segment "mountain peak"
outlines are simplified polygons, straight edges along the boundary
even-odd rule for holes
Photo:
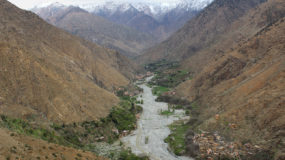
[[[43,3],[33,7],[40,8],[50,6],[59,7],[72,5],[73,6],[77,6],[86,10],[90,12],[99,12],[102,10],[109,10],[107,11],[112,12],[120,11],[122,12],[130,10],[138,10],[139,12],[143,12],[148,15],[151,16],[156,17],[178,7],[182,7],[188,10],[200,10],[202,9],[212,2],[214,0],[167,0],[169,1],[161,0],[138,0],[134,1],[128,0],[112,0],[108,1],[102,0],[93,1],[89,0],[79,1],[67,1],[60,0],[56,1],[50,1]]]

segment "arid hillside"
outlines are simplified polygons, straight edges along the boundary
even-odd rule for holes
[[[249,142],[260,146],[273,152],[276,159],[284,159],[285,153],[285,143],[284,139],[285,127],[285,98],[285,85],[284,81],[285,77],[285,18],[282,18],[265,28],[249,40],[216,61],[212,61],[207,67],[192,80],[186,81],[176,88],[177,92],[192,102],[199,104],[197,111],[199,113],[196,118],[199,119],[196,123],[198,129],[214,132],[218,132],[229,139],[244,143]]]
[[[93,153],[80,150],[77,150],[73,148],[61,146],[56,144],[49,143],[45,141],[12,132],[6,129],[0,129],[1,138],[0,136],[1,144],[0,143],[1,151],[0,159],[10,159],[54,159],[58,160],[67,159],[72,159],[76,157],[78,159],[82,159],[103,160],[107,158],[98,157]]]
[[[228,1],[220,0],[216,0],[201,12],[194,18],[190,20],[187,24],[167,40],[160,44],[146,51],[146,54],[138,58],[138,61],[145,63],[156,61],[160,59],[165,59],[173,61],[183,61],[183,67],[194,72],[199,72],[203,67],[206,64],[217,56],[218,57],[222,55],[227,51],[229,51],[239,43],[248,39],[284,14],[284,8],[282,1],[278,0],[266,2],[267,7],[260,7],[259,5],[266,1],[262,0],[232,0]]]
[[[119,99],[112,93],[116,87],[127,85],[133,77],[134,70],[131,63],[127,58],[112,50],[104,48],[71,35],[45,22],[36,15],[31,12],[21,10],[5,0],[0,0],[0,57],[1,55],[0,64],[0,114],[4,114],[12,117],[27,118],[32,117],[37,119],[68,123],[86,120],[94,120],[107,115],[111,107],[118,103]]]
[[[284,115],[285,111],[285,82],[285,28],[285,2],[276,0],[270,0],[248,11],[245,15],[231,25],[233,29],[228,31],[224,34],[219,35],[225,42],[216,45],[215,47],[220,48],[219,53],[211,52],[207,49],[199,52],[182,63],[185,65],[191,66],[192,61],[196,66],[196,77],[181,84],[175,89],[180,97],[182,97],[196,105],[192,109],[194,121],[190,124],[197,130],[208,131],[212,133],[218,133],[230,140],[242,144],[250,143],[255,144],[273,153],[275,159],[284,159],[285,155],[285,144],[284,140],[285,124],[285,119]],[[236,44],[230,40],[226,39],[226,37],[237,35],[238,32],[242,36],[241,40],[237,40]],[[214,56],[204,59],[208,64],[201,62],[205,55],[210,56]],[[225,44],[224,48],[221,44]],[[233,47],[228,49],[229,46]]]
[[[229,142],[233,153],[229,157],[239,157],[233,149],[242,148],[245,152],[242,159],[276,159],[283,160],[285,156],[285,116],[285,91],[285,2],[281,0],[216,0],[196,17],[189,21],[186,25],[167,40],[146,52],[146,54],[138,58],[140,62],[146,64],[152,62],[159,61],[146,66],[151,69],[165,65],[171,69],[159,71],[154,84],[172,88],[176,81],[180,83],[174,90],[159,97],[158,100],[176,103],[188,102],[185,108],[189,109],[190,116],[189,127],[186,137],[186,154],[193,156],[208,157],[220,157],[213,153],[223,153],[228,146],[224,145],[219,152],[219,140],[215,139],[212,148],[210,142],[205,145],[193,140],[198,137],[205,141],[204,133],[216,135],[224,141],[220,143]],[[247,147],[252,145],[258,148],[256,153],[252,153]],[[195,154],[195,146],[198,153]],[[183,72],[185,77],[181,76]]]
[[[52,5],[44,8],[41,8],[32,10],[44,19],[51,24],[63,29],[77,36],[79,36],[85,39],[105,46],[109,48],[114,49],[125,55],[129,57],[134,57],[139,55],[143,49],[148,48],[156,42],[155,38],[149,34],[143,33],[129,27],[111,22],[99,16],[94,15],[80,8],[71,6],[69,7],[57,7]]]

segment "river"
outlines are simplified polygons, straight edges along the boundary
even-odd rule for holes
[[[159,114],[161,110],[167,110],[168,108],[167,103],[159,102],[155,102],[156,96],[153,95],[150,87],[146,86],[146,84],[139,85],[144,91],[141,98],[144,102],[142,105],[143,109],[143,113],[142,113],[140,118],[137,123],[137,128],[132,134],[121,139],[125,146],[130,147],[133,153],[139,155],[141,154],[149,156],[151,160],[192,160],[191,158],[179,156],[179,157],[168,151],[168,144],[163,141],[170,133],[170,129],[169,131],[168,125],[179,119],[186,118],[183,110],[176,110],[174,115],[166,117]],[[148,81],[152,78],[150,77],[146,79]]]

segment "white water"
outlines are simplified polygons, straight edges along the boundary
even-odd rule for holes
[[[185,157],[180,157],[176,156],[168,151],[168,144],[163,141],[170,133],[170,129],[169,131],[168,125],[179,119],[188,118],[184,116],[184,111],[181,110],[179,111],[176,110],[174,115],[169,117],[163,116],[159,114],[161,110],[167,110],[168,108],[167,103],[157,102],[155,100],[157,96],[153,96],[151,89],[144,84],[140,86],[144,91],[141,99],[143,99],[144,103],[142,106],[143,108],[143,112],[137,124],[138,126],[136,130],[130,135],[123,138],[122,137],[122,141],[126,146],[131,148],[132,152],[138,155],[143,154],[149,156],[151,160],[192,160],[191,158]],[[148,136],[148,143],[145,142]],[[151,77],[146,80],[150,80]]]

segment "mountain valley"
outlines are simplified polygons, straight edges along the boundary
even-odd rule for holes
[[[152,6],[152,4],[144,3],[134,4],[122,2],[108,2],[101,4],[97,4],[96,2],[85,4],[78,4],[74,3],[66,4],[56,3],[40,5],[31,10],[49,23],[65,30],[73,34],[81,37],[85,39],[116,50],[129,57],[133,58],[141,54],[146,49],[153,46],[157,43],[163,41],[185,24],[190,19],[198,13],[204,7],[212,1],[210,0],[206,0],[199,3],[181,1],[171,7],[164,7],[157,4],[156,6]]]
[[[168,64],[180,62],[180,64],[173,72],[173,67],[169,69],[155,70],[160,75],[166,75],[171,78],[157,76],[155,84],[167,87],[177,79],[177,74],[173,74],[178,70],[189,74],[190,78],[184,78],[170,93],[174,92],[176,95],[162,95],[157,99],[171,103],[179,103],[179,98],[182,98],[181,102],[188,101],[190,113],[193,119],[188,122],[191,126],[189,132],[190,137],[187,142],[188,147],[193,150],[194,146],[192,134],[202,132],[219,134],[229,141],[233,141],[235,145],[241,147],[246,144],[252,143],[268,151],[274,151],[274,153],[266,153],[266,151],[262,151],[259,158],[253,156],[251,159],[284,159],[284,134],[283,136],[285,122],[283,117],[284,109],[284,39],[284,17],[285,13],[284,2],[279,0],[257,1],[230,1],[216,0],[197,16],[188,22],[185,26],[164,42],[150,49],[143,55],[137,58],[141,63],[152,62],[151,66],[156,66],[153,64]],[[210,155],[214,158],[218,158],[214,154],[218,149],[214,147],[204,146],[199,152]],[[195,152],[188,149],[190,156],[198,155]],[[244,157],[251,157],[248,154]],[[233,154],[243,154],[238,152]]]
[[[281,0],[212,0],[137,0],[99,1],[83,0],[31,1],[30,11],[20,9],[26,7],[16,0],[0,0],[0,155],[0,159],[68,159],[163,160],[191,159],[206,160],[232,159],[237,160],[285,160],[285,2]]]

